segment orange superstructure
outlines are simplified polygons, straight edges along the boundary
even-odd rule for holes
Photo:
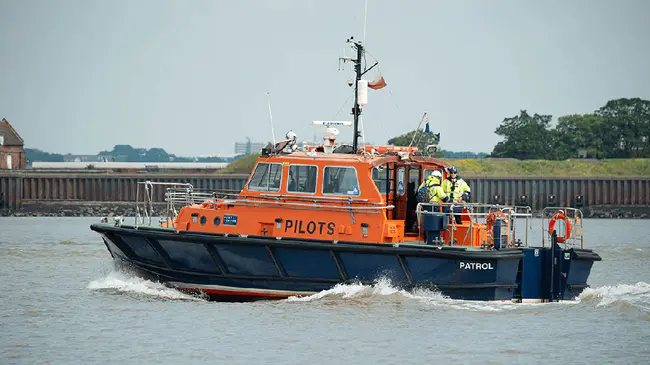
[[[416,214],[415,192],[418,186],[433,170],[444,170],[447,164],[435,158],[419,156],[416,149],[403,147],[383,146],[367,146],[358,154],[323,153],[313,151],[280,153],[259,158],[243,190],[233,199],[214,199],[184,207],[173,221],[174,229],[210,233],[336,241],[362,242],[382,244],[424,240]],[[451,225],[446,237],[449,242],[453,236],[457,245],[479,246],[486,241],[486,230],[484,225],[470,223],[469,217],[464,217],[463,223]],[[472,234],[468,234],[471,225]]]

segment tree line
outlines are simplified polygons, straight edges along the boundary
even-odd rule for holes
[[[440,150],[433,156],[451,158],[480,158],[485,157],[512,158],[522,160],[538,159],[555,160],[562,160],[574,158],[650,158],[650,101],[637,98],[622,98],[609,101],[603,106],[592,113],[586,114],[575,114],[559,117],[556,125],[552,126],[552,115],[531,114],[523,109],[518,115],[504,119],[494,132],[504,140],[497,143],[490,154],[474,154],[470,152],[462,156],[452,152]],[[426,151],[426,146],[435,143],[431,137],[420,131],[413,131],[390,139],[387,144],[402,146],[408,146],[416,135],[413,145],[418,147],[422,151]]]
[[[610,101],[593,113],[568,115],[558,118],[557,126],[551,126],[552,115],[530,114],[524,110],[514,117],[504,119],[501,125],[494,132],[505,139],[495,146],[491,154],[492,157],[503,157],[521,159],[546,159],[561,160],[580,157],[593,158],[650,158],[650,101],[637,98],[628,99],[623,98]]]
[[[163,148],[153,148],[149,149],[143,148],[135,148],[130,145],[115,145],[111,151],[102,151],[97,154],[97,162],[101,161],[114,162],[225,162],[225,158],[215,157],[182,157],[167,153]],[[63,162],[66,155],[53,153],[44,152],[38,149],[33,149],[25,148],[27,160],[30,162],[38,161],[49,162]]]

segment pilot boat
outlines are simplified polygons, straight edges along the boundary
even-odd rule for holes
[[[146,278],[164,283],[183,292],[199,294],[213,300],[242,301],[312,295],[341,283],[372,284],[383,278],[390,280],[393,286],[409,290],[420,288],[435,290],[452,299],[541,302],[575,299],[584,289],[594,261],[602,260],[597,253],[584,248],[581,211],[570,208],[548,208],[544,210],[542,242],[536,246],[527,244],[532,219],[531,208],[468,203],[433,204],[417,201],[416,188],[436,170],[446,176],[447,163],[427,155],[416,147],[358,145],[358,125],[366,86],[361,69],[364,50],[362,42],[348,39],[357,52],[353,61],[356,77],[352,146],[337,144],[339,121],[319,122],[328,129],[322,145],[299,147],[294,133],[287,133],[287,139],[264,148],[243,189],[232,195],[197,190],[190,184],[143,181],[138,183],[137,215],[134,224],[127,224],[120,218],[114,223],[93,224],[90,228],[99,233],[115,262]],[[155,189],[165,189],[165,208],[157,225],[153,223]]]

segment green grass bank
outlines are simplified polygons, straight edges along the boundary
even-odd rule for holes
[[[637,177],[650,176],[650,159],[616,159],[594,160],[567,160],[563,161],[541,160],[528,160],[524,161],[501,159],[441,159],[459,168],[461,175],[469,177],[494,177],[517,176],[554,177],[593,177],[622,176]],[[249,174],[259,154],[255,154],[237,159],[226,168],[221,173],[238,173]]]
[[[637,177],[650,176],[650,159],[617,159],[595,160],[567,160],[563,161],[541,160],[528,160],[524,161],[514,160],[468,159],[443,159],[447,162],[456,166],[462,175],[476,177],[532,176],[537,177],[597,177],[618,176]]]

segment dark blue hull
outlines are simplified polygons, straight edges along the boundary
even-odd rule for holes
[[[309,295],[328,289],[339,283],[359,282],[369,284],[380,278],[388,278],[394,286],[406,289],[425,288],[436,290],[453,299],[476,300],[512,300],[519,287],[517,281],[524,255],[520,249],[487,250],[402,244],[398,246],[371,244],[278,239],[263,237],[247,237],[181,232],[164,229],[124,226],[120,227],[98,224],[90,227],[101,234],[108,249],[116,261],[126,264],[137,271],[139,275],[162,282],[186,292],[200,292],[215,300],[250,300]]]

